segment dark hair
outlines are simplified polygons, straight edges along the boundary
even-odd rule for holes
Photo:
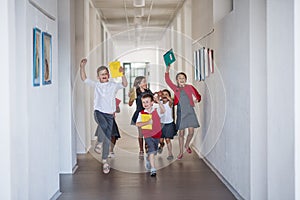
[[[147,93],[143,95],[142,98],[142,99],[149,98],[152,100],[150,101],[154,101],[153,95],[149,93]]]
[[[105,70],[106,70],[108,74],[109,72],[109,71],[107,67],[105,66],[101,66],[97,68],[97,75],[99,75],[99,72]]]
[[[171,94],[169,90],[168,89],[164,89],[164,90],[161,91],[163,92],[167,92],[171,98]]]
[[[179,75],[183,75],[185,78],[186,79],[187,79],[187,75],[183,72],[178,72],[180,73],[177,73],[176,77],[176,81]]]

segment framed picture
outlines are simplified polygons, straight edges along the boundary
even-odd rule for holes
[[[52,82],[52,38],[50,34],[45,32],[43,32],[42,35],[42,81],[43,85],[51,84]]]
[[[37,28],[33,28],[33,86],[40,86],[40,58],[41,54],[40,50],[41,42],[41,30]]]

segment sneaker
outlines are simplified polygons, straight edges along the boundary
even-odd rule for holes
[[[145,159],[145,169],[148,171],[150,171],[151,167],[150,161],[146,158]]]
[[[173,161],[174,157],[175,156],[171,155],[167,157],[167,160],[171,161],[172,159]]]
[[[94,149],[95,152],[99,154],[101,154],[102,150],[102,143],[96,143]]]
[[[139,154],[139,159],[142,160],[144,159],[144,152],[140,151]]]
[[[163,149],[163,147],[158,147],[157,153],[158,152],[160,155],[162,153]]]
[[[150,174],[151,177],[155,177],[156,175],[156,169],[154,168],[152,168]]]
[[[108,163],[106,162],[104,162],[103,165],[103,172],[104,174],[108,174],[110,171],[110,167]]]
[[[110,152],[108,156],[108,158],[114,158],[115,156],[114,152]]]

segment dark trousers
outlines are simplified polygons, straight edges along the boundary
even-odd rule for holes
[[[94,117],[97,124],[98,124],[95,135],[98,137],[98,142],[103,142],[102,155],[102,159],[107,159],[109,152],[110,143],[112,131],[114,116],[111,114],[109,114],[103,113],[97,110],[95,110],[94,113]]]

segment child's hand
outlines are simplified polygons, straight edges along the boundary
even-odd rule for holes
[[[171,66],[169,64],[166,69],[166,72],[169,73],[170,69]]]
[[[147,120],[147,125],[149,125],[153,124],[153,120],[151,118],[148,122]]]
[[[120,65],[119,72],[120,72],[124,74],[125,73],[125,69],[121,66]]]
[[[194,103],[200,103],[201,99],[199,102],[196,98],[194,101]]]
[[[85,58],[83,58],[80,63],[80,68],[84,68],[87,62],[87,59]]]
[[[156,92],[156,94],[154,94],[153,99],[155,103],[158,103],[159,101],[159,96]]]

